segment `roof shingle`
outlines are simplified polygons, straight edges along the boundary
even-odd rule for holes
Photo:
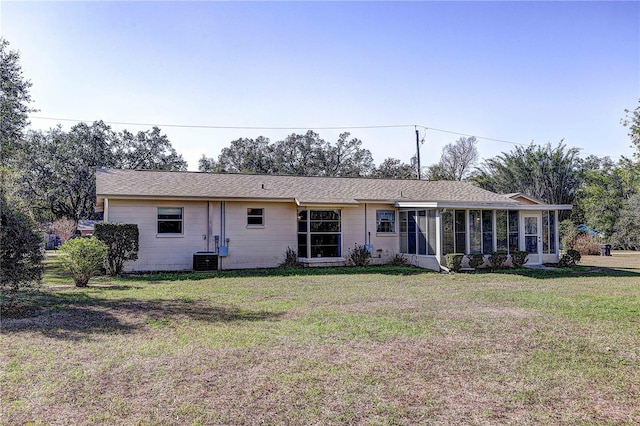
[[[295,200],[303,204],[350,204],[360,202],[431,202],[520,204],[512,199],[477,187],[467,182],[455,181],[432,181],[356,178],[283,176],[271,175],[225,174],[194,172],[177,172],[99,169],[96,174],[97,195],[99,199],[124,197],[165,198],[247,199]]]

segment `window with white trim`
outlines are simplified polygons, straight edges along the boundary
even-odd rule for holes
[[[376,233],[395,233],[395,210],[376,210]]]
[[[300,210],[298,213],[298,256],[304,258],[341,257],[341,210]]]
[[[247,226],[264,226],[264,208],[247,208]]]
[[[173,207],[171,208],[166,207],[157,209],[157,234],[183,234],[183,208],[177,208]]]

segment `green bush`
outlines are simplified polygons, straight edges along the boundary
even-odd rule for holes
[[[104,263],[109,248],[102,242],[95,238],[91,237],[89,238],[77,238],[69,240],[60,247],[61,256],[60,261],[63,268],[70,273],[77,287],[86,287],[90,278],[99,273]]]
[[[108,248],[108,252],[106,264],[107,273],[110,275],[121,275],[126,261],[138,260],[139,240],[139,233],[137,225],[133,224],[124,224],[112,222],[95,223],[93,236],[104,243]]]
[[[349,250],[349,254],[348,256],[351,264],[355,266],[361,267],[366,266],[370,263],[371,254],[365,246],[356,244],[354,248]]]
[[[563,254],[560,258],[558,264],[561,268],[571,267],[576,265],[575,260],[574,258],[567,254]]]
[[[484,264],[485,261],[484,254],[480,253],[476,253],[468,255],[469,261],[469,266],[475,269],[477,269]]]
[[[523,266],[528,260],[528,252],[524,251],[515,251],[511,253],[511,262],[514,268],[519,268]]]
[[[451,271],[455,272],[459,272],[461,269],[462,261],[464,257],[464,254],[456,253],[449,253],[451,254],[446,254],[446,258],[447,266]]]
[[[581,255],[580,251],[572,249],[569,250],[568,249],[566,254],[571,260],[573,265],[577,264],[581,259]]]
[[[496,251],[491,253],[488,258],[491,269],[494,270],[502,268],[508,257],[506,252],[500,252]]]
[[[301,266],[300,262],[298,260],[298,256],[297,251],[296,251],[290,247],[287,247],[283,262],[278,266],[285,268],[296,268]]]
[[[16,291],[21,288],[26,288],[39,285],[42,277],[42,261],[44,257],[43,237],[32,218],[26,211],[21,209],[14,203],[7,203],[4,195],[0,195],[0,205],[2,210],[0,220],[0,290]]]
[[[394,255],[387,264],[391,266],[408,266],[409,262],[408,263],[408,259],[404,254],[400,253],[395,253]]]

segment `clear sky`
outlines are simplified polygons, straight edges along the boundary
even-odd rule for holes
[[[33,82],[31,93],[39,112],[32,115],[32,128],[46,129],[59,123],[67,130],[75,123],[36,118],[47,117],[94,121],[221,126],[292,127],[314,129],[326,140],[335,141],[341,130],[319,130],[323,127],[346,126],[371,151],[377,164],[389,156],[408,162],[415,151],[414,128],[361,129],[356,127],[410,124],[520,143],[556,143],[564,138],[566,145],[582,149],[584,154],[616,157],[632,154],[626,129],[619,124],[625,109],[636,109],[640,95],[640,2],[118,2],[0,2],[1,33],[20,53],[24,76]],[[217,158],[220,150],[236,138],[266,136],[276,142],[294,130],[201,129],[160,126],[194,171],[201,154]],[[428,129],[422,151],[423,165],[438,161],[442,147],[460,136]],[[479,139],[480,158],[492,157],[515,147],[508,143]],[[111,125],[115,129],[143,130],[151,126]]]

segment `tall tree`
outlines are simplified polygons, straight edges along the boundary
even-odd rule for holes
[[[625,109],[625,117],[621,120],[622,126],[628,127],[629,131],[628,134],[631,140],[632,144],[636,149],[634,155],[636,159],[640,161],[640,99],[639,102],[639,106],[634,110]]]
[[[350,133],[346,132],[339,135],[336,145],[326,142],[324,148],[319,154],[319,159],[322,164],[322,168],[324,175],[329,176],[352,177],[361,177],[369,175],[374,167],[373,158],[369,150],[362,148],[362,141],[356,138],[349,139]]]
[[[125,169],[154,170],[177,171],[187,171],[187,163],[180,154],[177,153],[166,135],[162,134],[160,129],[154,126],[150,131],[140,131],[134,134],[126,130],[120,132],[112,149],[117,167]]]
[[[30,204],[38,219],[45,221],[63,218],[68,218],[77,221],[94,217],[95,190],[95,172],[97,168],[140,168],[156,170],[186,170],[186,162],[175,151],[166,136],[161,134],[158,128],[136,134],[125,131],[117,134],[107,125],[100,120],[90,125],[83,123],[73,126],[68,133],[58,127],[45,131],[32,131],[27,134],[24,148],[19,156],[21,193]]]
[[[476,164],[478,159],[477,141],[475,137],[461,137],[454,143],[447,144],[443,149],[439,162],[429,167],[427,173],[428,180],[465,180],[471,175],[472,169]]]
[[[232,173],[272,173],[274,169],[272,149],[269,138],[260,136],[255,139],[242,138],[232,141],[229,147],[223,148],[217,162],[217,168],[221,171]]]
[[[41,249],[42,237],[29,211],[23,207],[22,200],[15,195],[19,187],[16,182],[17,172],[15,157],[22,149],[23,130],[28,126],[28,113],[36,110],[29,107],[31,100],[29,91],[31,83],[24,79],[19,61],[19,53],[9,49],[9,42],[0,37],[0,292],[26,287],[40,282],[42,271],[41,265],[43,254]]]
[[[410,164],[404,163],[401,160],[393,158],[386,158],[381,164],[372,171],[371,176],[377,178],[402,179],[416,179],[416,174],[415,169]]]
[[[28,113],[36,111],[28,106],[32,101],[29,90],[32,85],[30,81],[24,79],[19,61],[20,56],[18,52],[9,48],[9,43],[5,38],[0,38],[0,157],[3,165],[14,153],[23,136],[23,130],[29,125]]]
[[[276,173],[285,175],[306,176],[319,176],[324,173],[322,164],[323,154],[323,149],[326,142],[320,138],[318,134],[310,130],[302,136],[294,133],[286,137],[284,140],[276,142],[273,147],[274,159],[274,166]]]
[[[471,180],[481,187],[499,193],[521,192],[550,204],[571,204],[581,183],[582,164],[578,155],[580,151],[576,148],[567,148],[562,141],[555,148],[549,143],[543,146],[531,145],[525,147],[517,146],[511,152],[502,154],[490,159],[485,160]]]

